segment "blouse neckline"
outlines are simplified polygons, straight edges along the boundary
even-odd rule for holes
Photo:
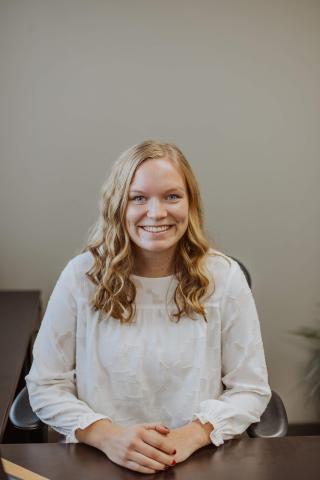
[[[167,276],[155,277],[150,277],[140,276],[133,274],[131,274],[131,278],[132,277],[139,280],[146,281],[152,281],[167,280],[171,279],[176,275],[172,274]]]

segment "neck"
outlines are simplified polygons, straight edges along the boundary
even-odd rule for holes
[[[162,277],[172,275],[174,272],[174,261],[175,249],[171,251],[157,252],[152,252],[144,250],[136,249],[134,251],[134,269],[133,274],[140,276],[149,277]]]

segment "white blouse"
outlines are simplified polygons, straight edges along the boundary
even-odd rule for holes
[[[136,303],[136,318],[134,324],[122,324],[114,318],[102,318],[101,312],[94,312],[88,303],[95,286],[85,275],[94,262],[90,251],[74,257],[62,271],[50,298],[33,350],[33,364],[26,378],[31,406],[41,420],[66,436],[65,442],[76,442],[75,429],[83,429],[99,419],[107,418],[120,425],[130,425],[147,422],[160,422],[171,428],[182,426],[197,418],[203,423],[210,422],[214,428],[209,436],[216,447],[244,432],[251,423],[258,422],[271,397],[258,317],[252,293],[237,262],[210,249],[206,264],[210,280],[214,279],[215,289],[204,301],[208,323],[197,313],[194,319],[183,316],[178,323],[170,319],[170,313],[176,310],[172,295],[178,282],[174,275],[158,278],[131,276],[137,290]]]

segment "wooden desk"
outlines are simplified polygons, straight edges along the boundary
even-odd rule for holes
[[[183,480],[279,480],[300,480],[304,478],[308,480],[319,480],[319,472],[320,436],[304,437],[300,436],[271,439],[245,439],[231,440],[219,447],[209,446],[197,451],[186,461],[168,470],[152,475],[139,474],[113,464],[102,452],[83,444],[6,444],[0,446],[2,457],[8,460],[21,465],[52,480],[126,480],[148,478]]]
[[[40,323],[41,317],[41,306],[40,291],[0,291],[0,385],[0,441],[2,441],[7,424],[9,411],[11,405],[16,393],[17,387],[23,388],[23,378],[27,374],[31,364],[31,352],[30,348],[33,337]]]

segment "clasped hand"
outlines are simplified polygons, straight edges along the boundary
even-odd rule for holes
[[[127,427],[111,424],[106,437],[103,440],[100,447],[110,460],[129,469],[143,473],[154,473],[168,468],[188,458],[197,448],[191,444],[184,432],[183,427],[172,430],[160,424],[154,423],[145,423]]]

